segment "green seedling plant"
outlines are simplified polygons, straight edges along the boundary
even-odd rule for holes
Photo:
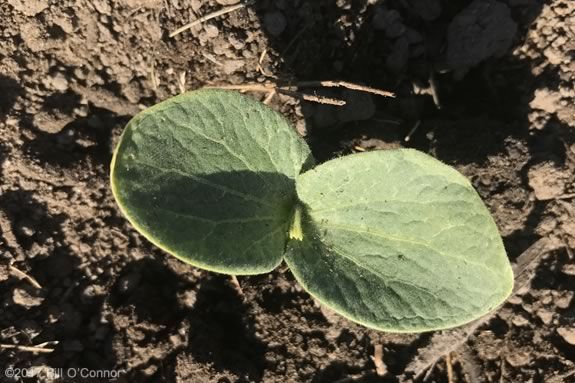
[[[158,104],[140,113],[129,122],[115,150],[111,166],[111,184],[114,196],[123,213],[135,228],[155,245],[185,262],[203,269],[231,275],[251,275],[269,272],[285,261],[296,279],[313,297],[344,317],[368,327],[389,332],[417,332],[449,328],[467,323],[493,310],[507,298],[513,288],[513,274],[498,230],[488,210],[468,180],[456,170],[426,154],[410,149],[375,151],[349,155],[316,165],[308,146],[281,115],[259,102],[235,92],[207,89],[183,94]]]

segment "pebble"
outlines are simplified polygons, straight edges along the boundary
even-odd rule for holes
[[[193,290],[187,290],[180,295],[179,298],[180,303],[185,307],[189,309],[193,308],[195,304],[197,299],[197,295],[195,291]]]
[[[561,270],[563,274],[570,276],[575,276],[575,264],[567,264],[563,266]]]
[[[519,367],[528,365],[531,361],[531,356],[529,352],[520,351],[518,352],[513,352],[513,353],[506,356],[506,361],[513,367]]]
[[[554,303],[557,308],[562,309],[567,309],[571,304],[575,295],[575,292],[571,291],[563,291],[554,296]]]
[[[243,60],[226,60],[223,64],[223,69],[226,74],[231,74],[237,71],[245,65],[243,64],[245,64]]]
[[[228,37],[229,44],[230,43],[236,50],[240,50],[244,48],[245,46],[245,42],[241,39],[232,34]]]
[[[529,320],[522,315],[516,315],[512,320],[513,325],[519,327],[524,327],[529,325]]]
[[[558,109],[561,98],[561,94],[557,92],[546,89],[537,89],[535,92],[535,96],[529,105],[532,109],[542,110],[548,113],[556,113]]]
[[[575,346],[575,327],[564,327],[557,329],[557,333],[569,344]]]
[[[218,27],[212,24],[205,24],[204,27],[204,29],[208,38],[214,38],[218,36],[219,34],[219,32]]]
[[[553,318],[553,312],[543,308],[543,309],[538,310],[537,315],[541,320],[543,323],[547,325],[551,323]]]
[[[563,178],[563,173],[554,167],[552,163],[548,162],[544,162],[533,166],[528,172],[529,186],[533,189],[535,196],[538,200],[549,200],[560,195],[564,192],[566,184]]]
[[[15,288],[13,292],[13,300],[15,304],[26,307],[32,307],[41,305],[44,299],[44,298],[37,296],[33,295],[27,291],[21,288]]]

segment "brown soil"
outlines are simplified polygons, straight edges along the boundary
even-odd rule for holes
[[[452,353],[453,382],[575,382],[575,275],[573,253],[575,238],[575,158],[575,3],[570,0],[433,0],[293,0],[264,0],[170,38],[167,34],[189,21],[237,0],[5,0],[0,3],[0,287],[0,343],[29,346],[57,340],[52,353],[0,350],[0,367],[81,367],[97,370],[125,369],[121,382],[303,382],[326,383],[411,381],[405,368],[430,345],[430,335],[396,335],[367,330],[328,313],[303,292],[288,271],[278,270],[268,275],[239,278],[243,297],[226,277],[198,270],[170,257],[146,242],[119,213],[107,183],[113,144],[127,121],[138,111],[179,92],[206,84],[258,82],[269,79],[258,70],[258,58],[267,49],[262,65],[264,72],[296,81],[334,79],[352,81],[397,92],[397,99],[384,99],[348,92],[324,92],[349,100],[345,110],[309,104],[278,96],[271,104],[291,118],[321,161],[353,151],[405,146],[421,149],[456,167],[470,178],[494,215],[512,261],[542,237],[557,245],[539,252],[533,280]],[[386,376],[378,376],[372,359],[375,345],[382,345]],[[427,381],[448,382],[444,358],[433,367]],[[8,264],[32,276],[42,285],[41,290],[10,272]],[[51,381],[46,376],[23,381]],[[419,123],[408,142],[403,138]],[[434,104],[430,79],[438,99]]]

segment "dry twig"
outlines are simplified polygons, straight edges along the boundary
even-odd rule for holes
[[[341,81],[307,81],[290,84],[278,84],[270,82],[260,83],[249,83],[237,85],[207,85],[206,88],[212,88],[234,90],[245,92],[251,91],[256,92],[263,92],[269,94],[273,91],[297,98],[317,103],[338,106],[347,105],[344,100],[318,95],[312,95],[299,92],[293,89],[308,87],[340,87],[388,97],[394,97],[394,93],[357,84]]]
[[[34,346],[25,346],[9,344],[0,344],[0,350],[9,349],[13,349],[19,351],[25,352],[40,353],[50,353],[54,351],[54,349],[44,347],[50,343],[57,344],[57,342],[47,342]]]
[[[21,279],[26,279],[30,284],[39,289],[43,288],[42,287],[37,281],[36,279],[25,273],[15,267],[9,264],[9,268],[12,274],[16,276]]]
[[[277,92],[296,98],[300,98],[304,100],[321,104],[331,105],[338,106],[343,106],[347,103],[343,100],[323,96],[315,95],[311,95],[297,92],[285,89],[277,88]]]
[[[306,81],[304,82],[299,82],[293,85],[300,87],[333,87],[344,88],[373,94],[385,97],[395,97],[395,94],[391,92],[361,85],[344,81]]]
[[[275,78],[277,77],[272,74],[267,73],[265,70],[264,70],[262,65],[263,61],[267,54],[267,48],[265,48],[262,52],[259,58],[257,68],[259,72],[266,77]]]
[[[260,84],[256,83],[247,83],[249,84],[235,85],[209,85],[205,88],[211,88],[233,90],[237,90],[243,92],[249,92],[247,91],[269,93],[273,91],[293,97],[302,99],[313,102],[324,104],[339,106],[345,105],[345,101],[342,100],[315,95],[310,95],[301,93],[288,89],[284,88],[272,83],[264,83]]]
[[[231,282],[234,288],[238,294],[239,295],[242,297],[244,296],[243,290],[236,276],[235,275],[231,275]]]
[[[409,142],[411,139],[411,138],[421,124],[421,120],[418,120],[414,125],[413,127],[408,133],[404,139],[405,142]]]
[[[378,344],[374,346],[374,354],[371,358],[376,368],[376,372],[378,376],[382,377],[388,374],[387,368],[383,361],[383,348],[381,344]]]
[[[269,93],[266,97],[263,102],[265,105],[269,105],[271,102],[271,101],[276,94],[276,92],[277,91],[273,90],[269,92]]]
[[[452,357],[451,353],[447,353],[445,357],[446,369],[447,373],[448,383],[454,383],[454,379],[452,361]]]
[[[227,7],[221,9],[204,16],[185,25],[177,29],[168,35],[169,37],[173,37],[189,29],[190,29],[196,25],[203,23],[211,19],[227,14],[245,7],[252,2],[247,2],[245,3],[241,3]]]

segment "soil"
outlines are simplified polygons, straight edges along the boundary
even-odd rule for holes
[[[424,377],[405,370],[429,345],[431,334],[397,335],[368,330],[340,318],[319,307],[283,267],[268,275],[239,278],[242,294],[227,277],[198,270],[164,254],[141,237],[120,214],[107,184],[112,147],[128,120],[140,110],[180,92],[210,84],[239,84],[272,80],[346,80],[396,92],[397,98],[384,98],[340,90],[300,89],[306,93],[346,98],[346,108],[304,103],[286,96],[276,96],[270,105],[287,115],[310,144],[316,158],[321,161],[351,152],[405,146],[423,150],[456,167],[470,178],[494,215],[512,262],[542,238],[556,245],[538,251],[532,282],[516,294],[491,318],[450,354],[450,370],[442,357],[424,378],[431,382],[575,382],[575,198],[575,3],[570,0],[386,0],[263,0],[197,26],[172,38],[168,34],[188,22],[238,0],[5,0],[0,3],[0,276],[0,344],[32,346],[47,342],[52,353],[34,353],[21,349],[1,349],[0,367],[45,368],[40,375],[23,381],[51,381],[46,368],[86,368],[92,370],[122,370],[121,382],[301,382],[324,383],[422,381]],[[382,345],[383,359],[377,371],[372,356],[377,345]],[[13,267],[37,279],[40,289],[18,276]]]

